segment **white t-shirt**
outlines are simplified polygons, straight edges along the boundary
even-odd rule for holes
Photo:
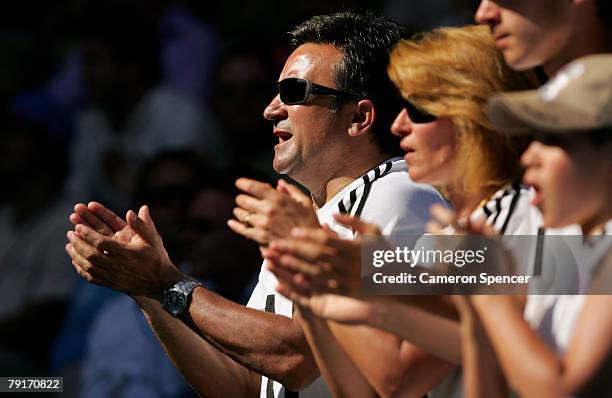
[[[562,280],[574,280],[570,294],[528,295],[524,316],[530,325],[549,346],[559,354],[564,353],[572,338],[578,317],[583,308],[584,301],[593,275],[596,271],[597,266],[610,248],[610,240],[609,235],[612,231],[612,221],[609,221],[602,232],[605,237],[592,237],[583,241],[581,229],[576,225],[563,228],[546,230],[546,235],[573,235],[577,238],[568,240],[569,244],[575,243],[567,251],[566,257],[573,256],[577,259],[575,270],[562,268],[556,273],[565,273],[572,272],[572,275],[560,275]],[[560,265],[552,261],[543,261],[543,267],[555,267]],[[559,251],[556,247],[553,251]],[[560,286],[556,286],[557,291]]]
[[[317,211],[319,222],[327,225],[342,237],[352,239],[353,232],[335,222],[333,215],[341,212],[359,216],[365,221],[375,224],[386,234],[422,234],[429,219],[429,207],[435,203],[445,203],[442,197],[430,186],[413,182],[408,175],[405,162],[399,158],[393,158],[376,167],[347,186]],[[263,263],[259,277],[259,281],[252,294],[247,306],[253,308],[291,317],[293,312],[293,303],[276,292],[277,280]],[[262,376],[260,397],[264,398],[297,396],[297,393],[286,391],[281,384]],[[325,397],[332,396],[321,377],[305,389],[299,392],[300,397]]]
[[[530,204],[535,192],[517,183],[506,186],[496,191],[484,205],[476,209],[469,217],[473,221],[485,219],[487,224],[492,226],[502,235],[537,235],[542,222],[541,212]],[[460,367],[448,376],[429,394],[429,398],[456,398],[463,397],[462,373]],[[449,226],[444,232],[452,235],[455,231]],[[527,255],[533,255],[531,249]]]

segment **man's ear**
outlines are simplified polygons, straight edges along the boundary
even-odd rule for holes
[[[372,101],[367,99],[359,100],[354,110],[353,118],[348,131],[350,136],[358,136],[370,132],[376,116],[376,110]]]

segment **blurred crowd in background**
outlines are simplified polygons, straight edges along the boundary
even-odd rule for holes
[[[97,199],[119,214],[147,203],[173,262],[202,281],[208,287],[237,302],[245,303],[256,281],[260,263],[257,245],[231,232],[224,223],[232,214],[235,178],[245,176],[273,182],[278,178],[272,169],[274,137],[261,112],[274,95],[274,83],[289,52],[284,32],[310,16],[350,9],[379,11],[415,31],[442,26],[470,24],[477,2],[468,0],[403,1],[267,1],[75,0],[40,1],[25,0],[1,7],[0,19],[0,229],[0,375],[64,376],[64,394],[70,396],[157,397],[194,395],[166,357],[136,306],[129,297],[80,281],[64,251],[72,204]]]

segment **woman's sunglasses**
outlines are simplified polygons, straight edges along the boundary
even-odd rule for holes
[[[412,123],[422,124],[426,123],[430,123],[437,120],[437,116],[431,114],[415,105],[410,101],[406,99],[402,98],[402,104],[403,108],[407,111],[409,117]]]
[[[280,98],[283,103],[287,105],[305,104],[311,94],[318,95],[329,95],[353,101],[358,101],[359,97],[353,94],[340,91],[327,87],[313,83],[308,80],[300,78],[285,78],[277,83],[277,93],[280,94]]]

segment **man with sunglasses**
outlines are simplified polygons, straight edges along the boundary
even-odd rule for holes
[[[290,34],[294,50],[287,60],[277,84],[278,93],[264,111],[264,117],[273,123],[273,133],[278,137],[273,164],[278,173],[287,174],[310,191],[315,210],[303,204],[309,200],[292,185],[280,183],[277,189],[253,180],[240,179],[236,185],[247,194],[237,197],[236,219],[229,222],[231,228],[265,246],[274,235],[291,233],[291,227],[325,224],[343,237],[353,237],[353,232],[335,221],[332,214],[343,213],[358,216],[379,226],[384,233],[418,234],[423,232],[431,204],[443,201],[433,188],[412,183],[407,175],[404,160],[392,157],[399,149],[397,139],[390,134],[390,126],[400,107],[399,96],[387,76],[386,69],[390,50],[404,35],[403,29],[387,19],[369,14],[342,13],[315,17],[295,28]],[[246,308],[226,300],[195,284],[177,271],[170,261],[145,206],[138,213],[128,213],[127,223],[95,203],[84,209],[82,204],[71,220],[78,226],[69,235],[68,251],[78,272],[86,279],[124,292],[135,298],[171,359],[195,389],[204,396],[233,396],[289,397],[298,395],[288,390],[300,390],[301,397],[325,397],[331,394],[321,382],[311,383],[319,374],[299,319],[293,317],[293,303],[276,293],[276,280],[264,263],[256,287]],[[355,331],[343,326],[341,332],[368,353],[375,349],[378,355],[397,355],[399,343],[395,337],[370,330]],[[391,390],[402,381],[403,366],[383,372]],[[397,360],[375,361],[363,356],[358,360],[361,366],[395,367]]]

